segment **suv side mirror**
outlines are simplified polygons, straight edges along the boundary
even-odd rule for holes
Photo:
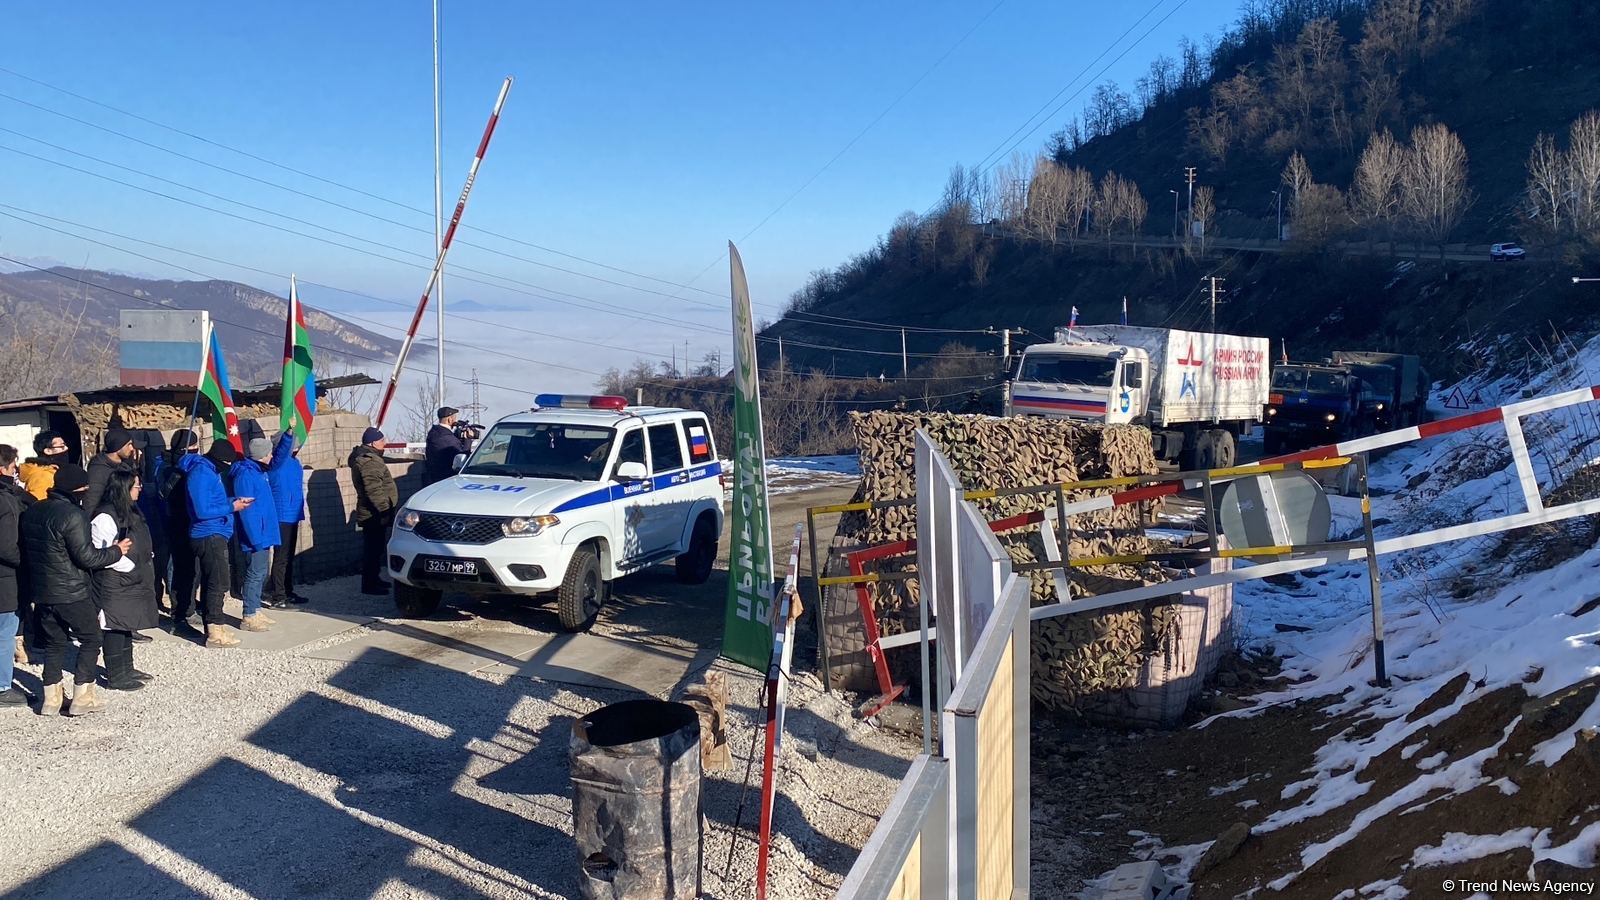
[[[647,471],[644,464],[636,461],[620,462],[615,473],[615,480],[626,482],[635,482],[644,480],[647,476]]]
[[[452,460],[452,471],[459,472],[464,466],[467,460],[467,454],[463,453],[457,453]]]

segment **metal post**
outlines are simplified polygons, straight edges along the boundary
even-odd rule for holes
[[[902,378],[908,378],[908,359],[906,339],[906,333],[904,328],[901,329],[902,349]]]
[[[1065,511],[1065,489],[1058,483],[1055,488],[1057,508],[1057,526],[1062,562],[1064,567],[1070,570],[1070,538],[1067,527],[1068,517]],[[1063,602],[1071,599],[1067,598],[1060,598]]]
[[[1276,199],[1277,215],[1277,229],[1276,238],[1278,242],[1283,242],[1282,223],[1282,190],[1274,191]]]
[[[1372,522],[1367,472],[1367,457],[1365,453],[1356,454],[1357,477],[1360,495],[1372,604],[1374,651],[1375,683],[1381,687],[1388,687],[1390,683],[1386,674],[1380,569],[1375,548],[1374,526]]]
[[[1179,194],[1177,190],[1169,189],[1174,198],[1174,211],[1172,231],[1172,237],[1175,245],[1178,237],[1179,207]]]
[[[1186,244],[1193,235],[1193,199],[1194,185],[1197,171],[1195,167],[1186,167],[1186,174],[1188,189],[1188,220],[1184,239]]]
[[[819,582],[823,574],[819,566],[814,513],[808,508],[807,521],[811,574],[816,593],[814,609],[816,618],[819,661],[825,693],[831,693],[831,670],[825,618],[827,609],[824,588]]]
[[[1214,550],[1221,550],[1219,539],[1216,518],[1216,507],[1214,499],[1213,483],[1210,472],[1206,470],[1203,474],[1202,479],[1203,495],[1206,508],[1207,529],[1209,536],[1210,548]]]
[[[442,156],[442,116],[439,1],[433,0],[433,82],[434,142],[434,199],[436,254],[441,250],[443,240]],[[443,406],[445,398],[445,298],[443,269],[441,265],[436,293],[436,348],[438,405]]]
[[[930,696],[930,681],[931,675],[930,660],[929,619],[928,608],[931,598],[924,595],[918,604],[919,613],[920,635],[921,698],[923,715],[923,753],[929,756],[933,753],[932,730],[933,707]],[[940,679],[940,699],[939,708],[943,710],[945,698],[943,688],[944,678]]]
[[[785,372],[784,348],[783,343],[783,337],[779,336],[777,340],[778,344],[778,353],[779,359],[778,370],[780,375]]]
[[[643,390],[642,386],[636,387],[636,405],[640,406],[644,406],[643,395]]]

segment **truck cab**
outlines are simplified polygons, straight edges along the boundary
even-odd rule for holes
[[[1291,363],[1274,366],[1264,421],[1264,449],[1269,456],[1285,449],[1331,443],[1364,433],[1369,423],[1363,411],[1377,406],[1378,398],[1371,386],[1343,366]]]
[[[1150,369],[1148,352],[1135,347],[1090,343],[1052,343],[1029,346],[1020,358],[1016,375],[1007,392],[1005,414],[1066,418],[1112,424],[1142,423],[1148,408],[1147,374]]]
[[[540,394],[532,411],[503,418],[488,431],[470,457],[458,457],[456,475],[418,491],[398,511],[387,551],[397,607],[404,616],[428,616],[436,610],[446,590],[485,594],[556,595],[560,625],[568,631],[585,631],[593,624],[616,579],[659,563],[674,562],[680,582],[702,584],[711,573],[723,518],[722,461],[718,458],[707,416],[695,410],[627,406],[625,398]]]

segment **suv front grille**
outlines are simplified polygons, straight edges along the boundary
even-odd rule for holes
[[[428,541],[464,544],[488,544],[504,537],[502,526],[504,517],[490,517],[423,512],[413,531],[416,536]]]

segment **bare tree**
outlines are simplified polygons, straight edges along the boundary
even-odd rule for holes
[[[994,190],[997,200],[999,218],[1014,227],[1025,227],[1024,220],[1028,204],[1029,184],[1034,168],[1033,160],[1019,150],[994,169]]]
[[[1119,217],[1127,225],[1130,238],[1136,240],[1148,216],[1148,204],[1135,182],[1130,179],[1123,179],[1120,192]]]
[[[1200,223],[1201,228],[1200,253],[1204,257],[1211,236],[1217,211],[1214,190],[1211,186],[1201,186],[1196,189],[1193,213],[1194,221]]]
[[[713,349],[705,354],[700,365],[696,366],[692,374],[696,377],[720,377],[725,373],[720,350]]]
[[[1300,195],[1305,187],[1312,183],[1312,176],[1308,165],[1304,157],[1298,151],[1293,153],[1281,174],[1280,180],[1283,185],[1290,187],[1295,204],[1299,202]]]
[[[1528,179],[1526,189],[1529,218],[1540,227],[1553,235],[1561,235],[1563,209],[1568,206],[1566,195],[1567,174],[1565,157],[1550,134],[1541,133],[1536,140],[1527,163]]]
[[[996,251],[996,243],[991,240],[986,240],[977,249],[971,258],[970,265],[973,284],[980,289],[986,285]]]
[[[1600,112],[1590,111],[1572,123],[1569,134],[1569,145],[1565,156],[1566,182],[1565,189],[1570,201],[1569,220],[1580,235],[1592,235],[1600,226]]]
[[[1362,154],[1355,173],[1351,194],[1351,204],[1355,213],[1368,228],[1369,247],[1374,231],[1381,228],[1390,242],[1392,251],[1394,223],[1399,214],[1401,198],[1400,184],[1405,166],[1405,151],[1394,139],[1390,131],[1384,130],[1373,135]]]
[[[1473,194],[1467,185],[1468,159],[1465,149],[1458,137],[1445,125],[1435,123],[1413,129],[1402,186],[1402,209],[1419,233],[1438,245],[1443,260],[1444,245],[1473,201]]]
[[[1350,223],[1347,203],[1342,192],[1332,185],[1310,183],[1305,186],[1295,205],[1291,243],[1303,250],[1323,250],[1344,235]]]
[[[1029,183],[1028,200],[1025,222],[1030,233],[1053,244],[1057,241],[1060,226],[1064,216],[1067,200],[1067,177],[1065,171],[1050,158],[1042,156],[1036,160],[1033,175]]]
[[[1078,167],[1073,167],[1065,170],[1063,184],[1064,201],[1062,207],[1062,215],[1059,225],[1067,232],[1069,241],[1075,243],[1096,197],[1096,187],[1094,177],[1088,170]]]
[[[413,401],[403,405],[402,414],[394,427],[399,431],[386,436],[391,440],[398,439],[408,442],[419,442],[425,440],[427,432],[437,421],[435,413],[442,403],[436,380],[429,378],[424,378],[418,381]]]
[[[1455,31],[1478,13],[1480,6],[1479,0],[1431,0],[1423,26],[1422,52],[1424,56],[1430,56],[1446,45]]]

